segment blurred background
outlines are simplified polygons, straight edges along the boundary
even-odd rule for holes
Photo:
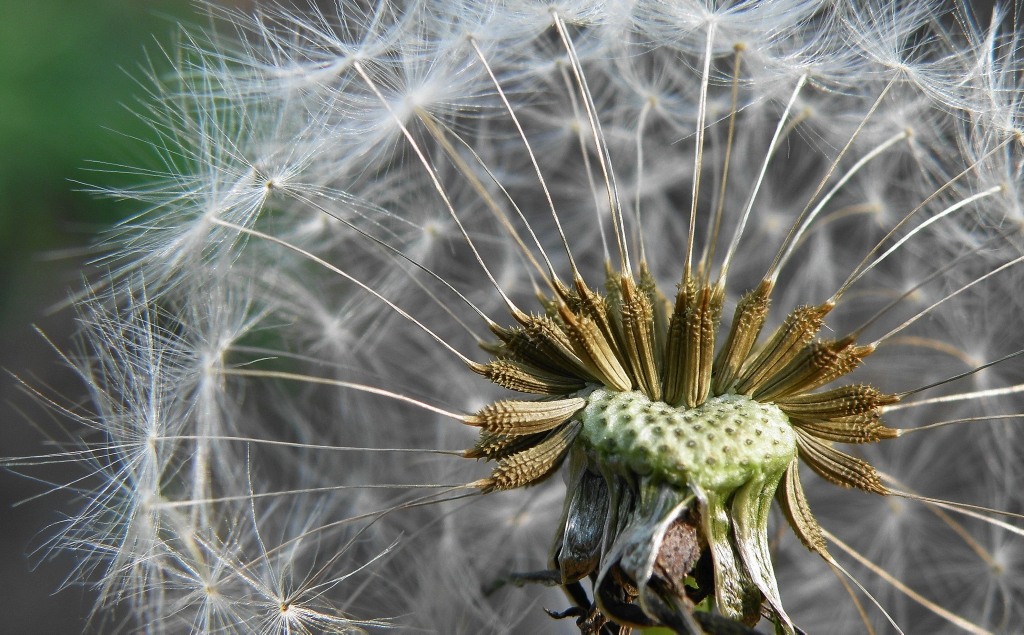
[[[124,183],[91,169],[89,161],[150,165],[142,141],[151,133],[134,114],[146,83],[147,52],[158,70],[168,68],[160,50],[176,40],[179,22],[199,27],[209,21],[201,6],[181,0],[0,0],[0,175],[0,373],[0,456],[25,456],[53,450],[43,440],[61,428],[51,415],[20,387],[19,379],[44,394],[74,399],[83,393],[82,386],[60,361],[54,349],[70,350],[75,313],[61,306],[87,273],[97,235],[105,228],[137,210],[133,203],[102,199],[81,190],[82,184]],[[45,634],[98,632],[87,620],[94,600],[88,589],[75,585],[58,592],[75,563],[64,556],[48,557],[44,542],[54,532],[46,527],[61,520],[61,509],[71,513],[81,502],[47,484],[0,470],[0,632]],[[53,464],[44,473],[51,484],[64,484],[81,475],[78,468]],[[975,2],[980,22],[987,22],[992,2]],[[34,329],[44,332],[52,345]]]
[[[37,326],[60,350],[69,350],[75,314],[60,305],[82,282],[98,232],[135,210],[131,202],[105,200],[83,191],[78,183],[109,184],[112,177],[90,170],[90,160],[150,165],[137,138],[150,133],[134,114],[145,83],[146,52],[152,56],[156,69],[168,68],[159,48],[176,40],[179,22],[198,26],[209,22],[198,5],[182,0],[0,0],[0,172],[0,456],[21,456],[53,450],[41,441],[58,429],[51,416],[21,389],[14,375],[46,394],[73,399],[83,394],[82,385],[62,365],[52,346],[33,329]],[[0,470],[0,632],[35,634],[97,632],[86,620],[94,598],[79,585],[57,592],[74,564],[64,557],[49,558],[41,549],[52,532],[46,527],[61,519],[60,511],[76,509],[81,503],[60,492],[47,494],[51,486]],[[66,483],[81,472],[55,464],[44,471],[51,483]]]

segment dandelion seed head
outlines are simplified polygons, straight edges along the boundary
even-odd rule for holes
[[[1019,512],[1020,337],[1010,328],[1019,312],[1021,196],[1020,45],[1004,7],[983,25],[961,3],[876,1],[825,6],[804,0],[721,2],[339,2],[325,8],[219,11],[221,33],[184,36],[169,73],[158,73],[145,115],[157,133],[155,169],[125,170],[148,184],[105,191],[138,200],[143,211],[113,233],[109,294],[84,303],[87,356],[76,362],[96,412],[57,407],[88,432],[68,447],[97,481],[80,486],[83,508],[52,546],[82,552],[82,574],[97,573],[105,606],[123,604],[154,632],[356,632],[394,626],[438,632],[594,632],[602,625],[755,628],[838,630],[840,625],[1004,631],[1019,618]]]

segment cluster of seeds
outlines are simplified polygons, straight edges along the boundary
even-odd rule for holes
[[[880,423],[881,408],[898,400],[867,385],[853,384],[817,391],[857,368],[876,347],[856,344],[856,334],[833,340],[815,339],[836,298],[816,306],[796,307],[770,336],[759,342],[775,280],[767,278],[740,299],[723,343],[717,344],[725,287],[686,273],[673,304],[657,288],[644,264],[638,281],[628,272],[608,271],[604,295],[589,288],[577,274],[572,289],[552,277],[553,297],[544,301],[545,313],[532,315],[513,309],[517,327],[490,326],[500,342],[487,346],[495,360],[471,368],[505,388],[536,395],[536,400],[498,400],[463,420],[482,429],[478,443],[464,455],[498,462],[490,477],[474,484],[485,492],[529,486],[551,475],[568,456],[574,456],[564,518],[553,560],[555,579],[569,588],[588,575],[594,580],[595,599],[585,620],[639,626],[676,623],[695,599],[713,593],[718,611],[727,618],[750,625],[758,622],[764,602],[777,624],[792,632],[794,628],[781,606],[767,543],[768,511],[775,499],[804,545],[828,559],[824,537],[809,508],[800,483],[798,458],[829,482],[880,494],[889,493],[871,464],[835,448],[834,443],[868,443],[896,437],[899,432]],[[697,561],[675,562],[658,552],[682,524],[695,530],[691,544],[673,546],[679,553],[702,552],[715,573],[712,587],[689,592],[678,575],[696,566]]]

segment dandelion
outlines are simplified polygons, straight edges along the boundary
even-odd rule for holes
[[[1024,621],[1021,562],[1020,433],[1019,303],[1023,130],[1018,37],[1002,7],[984,24],[961,4],[876,2],[829,5],[807,1],[495,3],[465,2],[344,3],[325,9],[223,12],[233,36],[185,37],[169,79],[159,76],[150,111],[162,168],[142,171],[146,186],[105,190],[149,205],[112,234],[108,290],[88,302],[83,334],[94,352],[75,363],[92,392],[95,414],[56,405],[88,431],[66,455],[84,463],[101,486],[77,486],[87,504],[52,547],[84,550],[82,577],[99,580],[103,606],[127,606],[142,629],[176,631],[342,632],[397,626],[439,632],[618,632],[661,626],[678,633],[778,632],[1010,632]]]

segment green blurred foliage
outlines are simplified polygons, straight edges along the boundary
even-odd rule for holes
[[[178,20],[197,21],[195,5],[179,0],[0,0],[0,137],[0,321],[33,320],[23,294],[32,293],[54,276],[52,267],[38,267],[35,263],[64,249],[88,244],[95,232],[131,212],[128,206],[80,192],[76,182],[103,183],[110,178],[87,171],[90,160],[110,161],[139,156],[139,143],[128,138],[148,135],[148,129],[131,110],[141,94],[148,50],[160,69],[160,46],[174,40]]]
[[[143,149],[149,128],[131,111],[144,91],[148,52],[157,71],[169,68],[160,46],[177,40],[178,22],[201,23],[206,20],[188,0],[0,0],[0,334],[0,456],[24,456],[54,450],[42,440],[52,421],[39,399],[24,394],[10,372],[46,395],[75,402],[85,390],[47,341],[31,330],[35,322],[59,350],[69,352],[74,312],[67,308],[49,315],[47,311],[81,285],[82,269],[100,230],[138,209],[130,202],[106,200],[82,191],[80,183],[125,185],[129,180],[87,170],[92,160],[152,166]],[[82,504],[65,491],[42,496],[47,486],[0,470],[0,577],[6,584],[0,599],[0,633],[59,633],[108,632],[106,623],[85,621],[95,599],[82,589],[57,592],[73,567],[72,557],[57,555],[51,562],[39,548],[56,530],[52,524]],[[72,483],[80,474],[55,464],[43,477],[54,483]]]

